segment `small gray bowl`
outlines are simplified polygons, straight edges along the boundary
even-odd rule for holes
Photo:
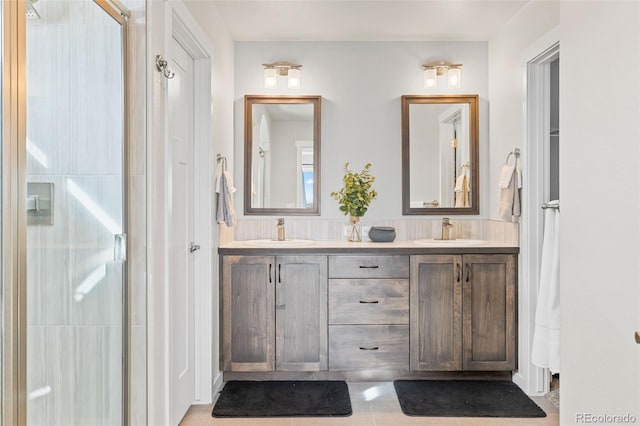
[[[393,242],[396,236],[396,232],[394,227],[372,226],[368,233],[370,239],[374,242]]]

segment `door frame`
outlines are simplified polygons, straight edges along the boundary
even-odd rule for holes
[[[539,282],[539,269],[541,258],[543,219],[541,206],[545,199],[548,170],[548,164],[544,164],[548,153],[545,129],[549,129],[548,105],[549,101],[549,63],[560,54],[560,29],[556,27],[525,49],[522,56],[524,116],[522,155],[523,163],[523,180],[528,183],[523,189],[523,213],[521,219],[521,232],[519,264],[519,349],[519,367],[512,380],[517,384],[529,395],[543,395],[549,391],[549,379],[548,370],[535,366],[531,361],[531,353],[535,323],[535,315]]]
[[[147,256],[149,279],[147,299],[148,313],[148,351],[147,378],[148,401],[147,414],[148,424],[169,425],[170,390],[169,381],[169,325],[166,313],[169,306],[169,294],[168,265],[170,261],[168,247],[170,222],[167,212],[171,202],[167,196],[170,185],[169,167],[170,163],[167,121],[167,81],[162,72],[157,71],[155,60],[156,55],[165,55],[170,40],[173,36],[194,59],[194,193],[194,234],[203,239],[196,241],[201,247],[199,257],[195,259],[195,375],[194,404],[211,404],[213,397],[213,378],[212,299],[212,247],[213,237],[212,214],[213,162],[211,142],[213,138],[212,127],[212,105],[213,91],[212,70],[214,58],[213,46],[181,0],[165,0],[161,2],[148,2],[148,33],[149,53],[148,104],[152,106],[148,111],[148,130],[151,142],[147,154],[149,196],[147,202],[148,239]]]

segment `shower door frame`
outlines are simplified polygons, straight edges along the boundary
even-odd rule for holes
[[[2,100],[2,213],[2,296],[0,300],[2,304],[2,371],[1,382],[2,388],[1,425],[27,426],[27,286],[26,229],[27,223],[26,200],[26,157],[27,83],[26,60],[26,2],[18,0],[3,1]],[[129,108],[128,23],[129,11],[116,0],[94,0],[92,1],[121,26],[122,42],[122,99],[123,123],[122,141],[123,157],[122,170],[123,234],[127,235],[129,219],[128,198],[129,174]],[[122,424],[126,426],[130,423],[130,338],[130,289],[128,285],[130,270],[125,256],[123,279],[122,358]],[[130,245],[126,241],[125,254]]]
[[[22,213],[20,208],[26,205],[18,200],[26,200],[25,169],[17,166],[26,163],[26,68],[26,2],[18,1],[7,1],[2,3],[3,35],[2,112],[3,116],[2,139],[2,300],[2,425],[15,425],[26,413],[26,377],[20,371],[26,371],[26,336],[20,338],[20,332],[26,330],[24,286],[19,285],[25,280],[26,262],[25,249],[26,223],[26,210]]]

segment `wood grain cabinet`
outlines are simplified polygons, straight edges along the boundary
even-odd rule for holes
[[[516,369],[516,256],[504,254],[472,254],[468,255],[411,255],[411,281],[410,286],[411,314],[410,365],[412,370],[435,371],[503,371]]]
[[[238,256],[224,255],[222,263],[222,364],[225,371],[318,371],[327,370],[327,256]]]
[[[409,257],[405,255],[365,256],[339,255],[329,257],[329,369],[334,371],[380,369],[408,370],[409,332]]]

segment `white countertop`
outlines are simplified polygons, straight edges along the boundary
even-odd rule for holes
[[[467,249],[500,248],[519,248],[513,244],[497,241],[485,241],[481,244],[474,244],[470,245],[463,242],[456,244],[455,241],[440,244],[436,243],[432,244],[423,244],[417,243],[413,240],[397,241],[384,243],[376,242],[350,242],[346,240],[305,240],[298,242],[294,241],[288,242],[284,245],[274,240],[272,245],[266,240],[259,240],[264,242],[259,245],[245,241],[234,241],[220,246],[220,249],[312,249],[320,250],[325,249],[363,249],[368,250],[375,249],[443,249],[452,248],[459,249],[463,248]]]

